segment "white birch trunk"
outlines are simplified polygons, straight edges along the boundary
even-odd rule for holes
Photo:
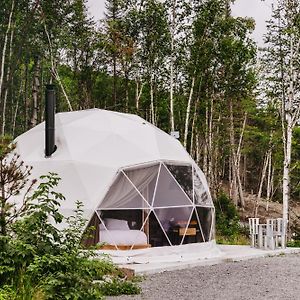
[[[150,83],[150,94],[151,104],[150,102],[151,107],[150,109],[151,123],[155,125],[155,118],[154,103],[154,99],[153,82],[153,78],[151,74]]]
[[[266,200],[267,202],[266,207],[266,211],[268,211],[270,198],[272,190],[271,191],[272,187],[272,150],[270,150],[269,153],[268,168],[267,183]]]
[[[209,122],[208,118],[209,118],[208,108],[208,104],[206,104],[205,119],[205,140],[203,154],[203,171],[206,176],[207,176],[208,170],[208,130]]]
[[[212,167],[213,161],[213,148],[212,144],[213,138],[213,119],[214,101],[214,95],[212,95],[211,100],[210,111],[209,115],[208,130],[208,176],[209,187],[212,188],[213,188],[213,170],[212,172],[213,165]]]
[[[199,136],[200,135],[196,134],[196,163],[199,164],[200,160],[200,153],[199,140]]]
[[[296,98],[298,93],[295,89],[295,85],[294,84],[299,76],[298,70],[294,68],[294,64],[297,59],[297,54],[298,56],[300,42],[299,39],[294,44],[294,37],[290,37],[290,44],[289,46],[290,54],[288,77],[288,87],[287,92],[288,98],[286,99],[283,93],[282,102],[282,126],[284,149],[283,176],[283,217],[284,225],[286,226],[285,231],[285,236],[283,241],[285,246],[287,235],[287,231],[289,219],[289,211],[290,189],[290,170],[291,162],[292,144],[292,140],[293,130],[299,119],[300,109],[299,104]]]
[[[286,136],[285,151],[283,169],[283,218],[284,224],[288,225],[289,215],[289,209],[290,187],[290,167],[291,161],[292,139],[292,134],[293,128],[290,114],[287,114],[287,119]]]
[[[263,186],[263,184],[265,180],[267,169],[267,167],[269,163],[269,149],[267,153],[266,153],[263,165],[261,176],[259,187],[258,193],[256,198],[255,209],[254,217],[257,217],[258,210],[259,204],[259,202],[261,198]]]
[[[231,161],[232,177],[232,181],[231,185],[232,189],[232,195],[233,201],[236,206],[238,206],[238,194],[237,181],[236,156],[235,145],[234,128],[233,111],[233,107],[232,100],[230,100],[230,124],[229,128],[230,134],[230,139],[231,157]]]
[[[194,93],[195,77],[193,77],[192,80],[189,96],[186,112],[185,124],[184,139],[184,147],[187,148],[187,142],[189,126],[190,113],[192,101],[193,93]]]
[[[139,110],[139,106],[140,100],[142,93],[144,85],[144,83],[141,83],[141,86],[139,81],[140,80],[136,79],[136,107],[137,111]]]
[[[14,138],[15,134],[16,122],[18,112],[19,104],[19,96],[16,101],[17,101],[15,111],[13,117],[12,131],[12,135]]]
[[[138,112],[139,108],[139,96],[138,98],[139,92],[139,82],[137,79],[135,80],[136,86],[135,91],[136,109]]]
[[[246,125],[247,118],[247,114],[245,113],[242,129],[242,131],[240,135],[239,142],[237,150],[235,150],[234,126],[233,117],[234,119],[233,112],[233,107],[232,100],[230,100],[230,138],[232,157],[232,178],[233,198],[235,203],[238,204],[238,200],[237,198],[239,197],[242,209],[245,205],[243,190],[242,184],[240,176],[240,167],[241,147],[244,133]]]
[[[2,121],[2,135],[6,134],[5,133],[6,121],[6,111],[8,92],[8,85],[5,90],[5,92],[3,102]],[[14,33],[14,29],[12,26],[10,39],[9,62],[9,67],[7,72],[6,79],[7,84],[8,84],[11,74],[11,64],[12,52]],[[0,98],[1,100],[1,96]]]
[[[39,58],[36,58],[34,75],[32,92],[33,104],[33,108],[31,118],[31,126],[33,127],[37,125],[38,121],[38,99],[40,87],[39,75],[40,71],[40,65]]]
[[[192,157],[195,157],[194,140],[194,135],[195,137],[194,133],[195,133],[194,127],[195,129],[195,124],[197,116],[197,106],[199,99],[197,98],[195,105],[193,117],[192,126],[191,134],[190,145],[190,152]]]
[[[259,186],[258,194],[257,195],[257,199],[260,200],[261,198],[263,188],[263,184],[265,180],[267,172],[267,168],[269,164],[269,153],[267,153],[265,157],[265,158],[262,171],[261,178]]]
[[[4,75],[5,62],[6,52],[8,40],[9,30],[10,32],[12,21],[12,17],[14,9],[15,2],[16,1],[12,0],[11,8],[9,16],[8,24],[4,39],[2,54],[1,64],[0,83],[0,101],[1,101],[3,85]]]
[[[53,49],[52,44],[49,33],[47,29],[45,22],[44,24],[44,30],[46,34],[48,40],[49,46],[50,55],[51,65],[51,70],[54,77],[57,81],[62,91],[65,98],[70,111],[73,111],[72,105],[62,83],[61,79],[56,69],[54,61]]]
[[[172,14],[171,29],[171,52],[170,71],[170,119],[171,131],[175,131],[174,112],[174,47],[175,31],[175,27],[176,7],[176,0],[173,0],[172,5],[172,9],[171,16]]]

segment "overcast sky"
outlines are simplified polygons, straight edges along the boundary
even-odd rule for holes
[[[265,34],[266,27],[264,22],[269,19],[271,15],[271,6],[274,0],[237,0],[233,8],[233,15],[238,16],[244,16],[253,17],[256,22],[256,29],[253,35],[254,40],[261,46],[263,44],[262,40],[263,34]],[[97,20],[103,17],[104,10],[105,6],[105,0],[88,0],[89,11],[92,16]]]

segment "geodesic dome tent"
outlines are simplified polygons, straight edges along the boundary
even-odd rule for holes
[[[56,172],[62,179],[57,189],[67,198],[61,204],[61,212],[66,216],[71,215],[76,206],[77,199],[83,203],[84,215],[87,220],[87,227],[92,226],[96,227],[92,238],[85,243],[94,244],[101,243],[108,249],[128,250],[206,242],[214,240],[214,207],[204,174],[177,140],[138,116],[96,109],[56,114],[56,136],[55,141],[57,149],[49,159],[44,156],[44,138],[45,126],[43,122],[17,138],[17,151],[26,164],[33,166],[32,176],[36,178],[49,172]]]

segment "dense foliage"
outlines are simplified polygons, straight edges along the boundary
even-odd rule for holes
[[[218,197],[215,203],[216,213],[216,239],[218,243],[223,244],[250,244],[247,237],[248,233],[244,229],[244,228],[240,223],[240,218],[237,209],[232,202],[224,192],[221,192]]]
[[[59,212],[60,202],[64,200],[63,196],[54,190],[58,183],[59,179],[55,173],[41,177],[41,182],[26,202],[26,207],[14,222],[8,224],[6,235],[0,234],[0,299],[6,300],[19,299],[100,299],[107,294],[130,294],[139,293],[139,288],[131,281],[126,280],[125,275],[119,270],[105,257],[96,258],[90,250],[81,250],[82,229],[85,225],[80,202],[78,202],[74,215],[66,219],[67,227],[61,231],[56,227],[63,221],[63,217]]]

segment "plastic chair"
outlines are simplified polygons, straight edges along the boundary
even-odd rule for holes
[[[259,227],[258,229],[259,222],[259,218],[249,218],[249,226],[251,241],[251,247],[255,247],[257,245],[258,241]]]

